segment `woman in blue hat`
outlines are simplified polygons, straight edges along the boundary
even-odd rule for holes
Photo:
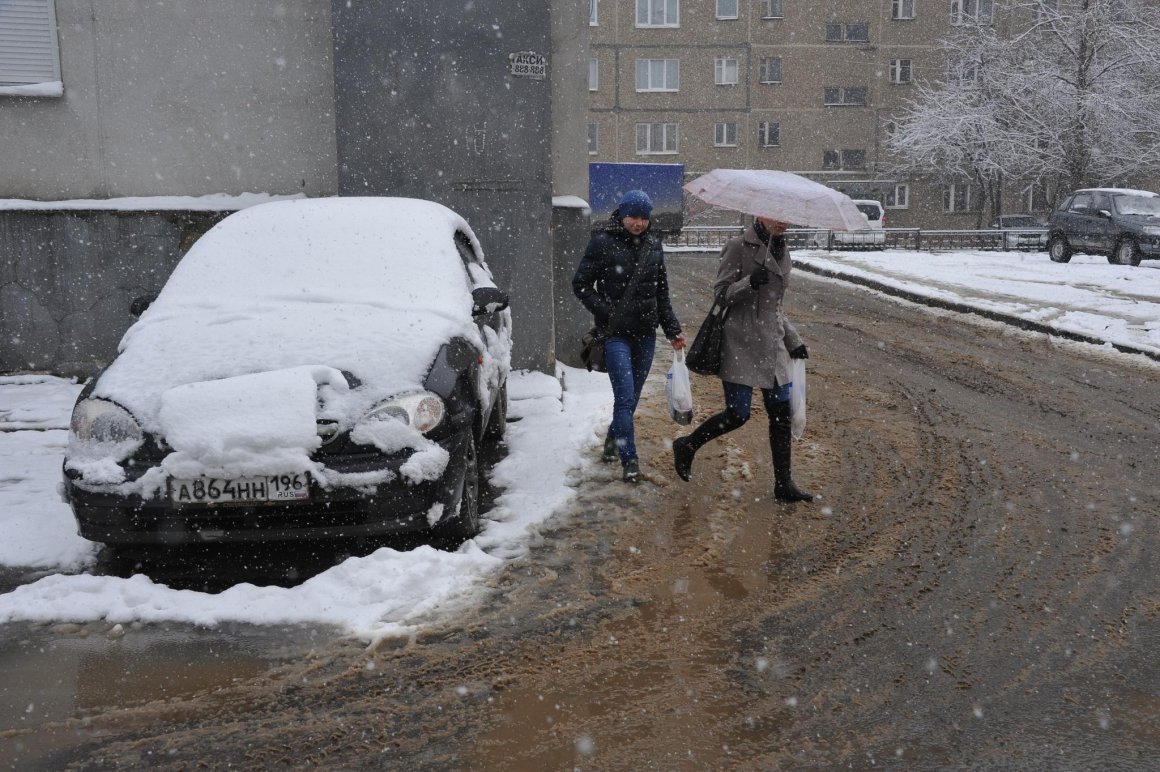
[[[647,194],[637,189],[625,194],[606,225],[592,236],[572,282],[575,295],[594,316],[596,325],[605,337],[605,362],[614,395],[613,416],[605,438],[603,457],[605,462],[621,461],[625,482],[637,482],[641,476],[635,443],[633,420],[643,385],[652,365],[658,324],[676,351],[685,346],[685,339],[671,305],[661,239],[650,232],[652,203]]]

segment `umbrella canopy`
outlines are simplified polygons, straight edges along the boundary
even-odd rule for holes
[[[850,196],[794,173],[772,170],[716,169],[685,184],[683,189],[710,204],[805,227],[846,231],[868,229],[868,219],[859,211]]]

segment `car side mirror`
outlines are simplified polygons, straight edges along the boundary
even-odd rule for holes
[[[472,291],[473,303],[473,315],[478,316],[492,314],[508,308],[510,300],[507,293],[496,287],[479,287]]]
[[[1102,209],[1098,210],[1097,214],[1102,217],[1106,219],[1112,219],[1112,215],[1110,211]]]
[[[139,318],[150,306],[156,299],[158,295],[157,292],[145,295],[132,299],[129,309],[130,314],[135,318]]]

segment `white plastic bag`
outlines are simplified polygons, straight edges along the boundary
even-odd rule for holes
[[[689,372],[685,363],[685,350],[674,350],[673,362],[666,376],[666,395],[671,415],[674,421],[682,425],[689,425],[693,419],[693,400]]]
[[[790,395],[791,419],[791,436],[795,439],[799,439],[803,436],[806,422],[806,380],[805,359],[792,359],[791,364],[791,391]]]

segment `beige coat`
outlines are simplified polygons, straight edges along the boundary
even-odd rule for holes
[[[724,292],[724,302],[729,310],[724,327],[722,380],[759,388],[773,388],[791,381],[789,352],[803,343],[784,313],[782,305],[792,266],[787,247],[772,259],[766,246],[759,241],[751,226],[741,237],[730,240],[722,250],[714,292],[715,297]],[[761,264],[765,264],[770,273],[770,281],[754,290],[748,277]]]

